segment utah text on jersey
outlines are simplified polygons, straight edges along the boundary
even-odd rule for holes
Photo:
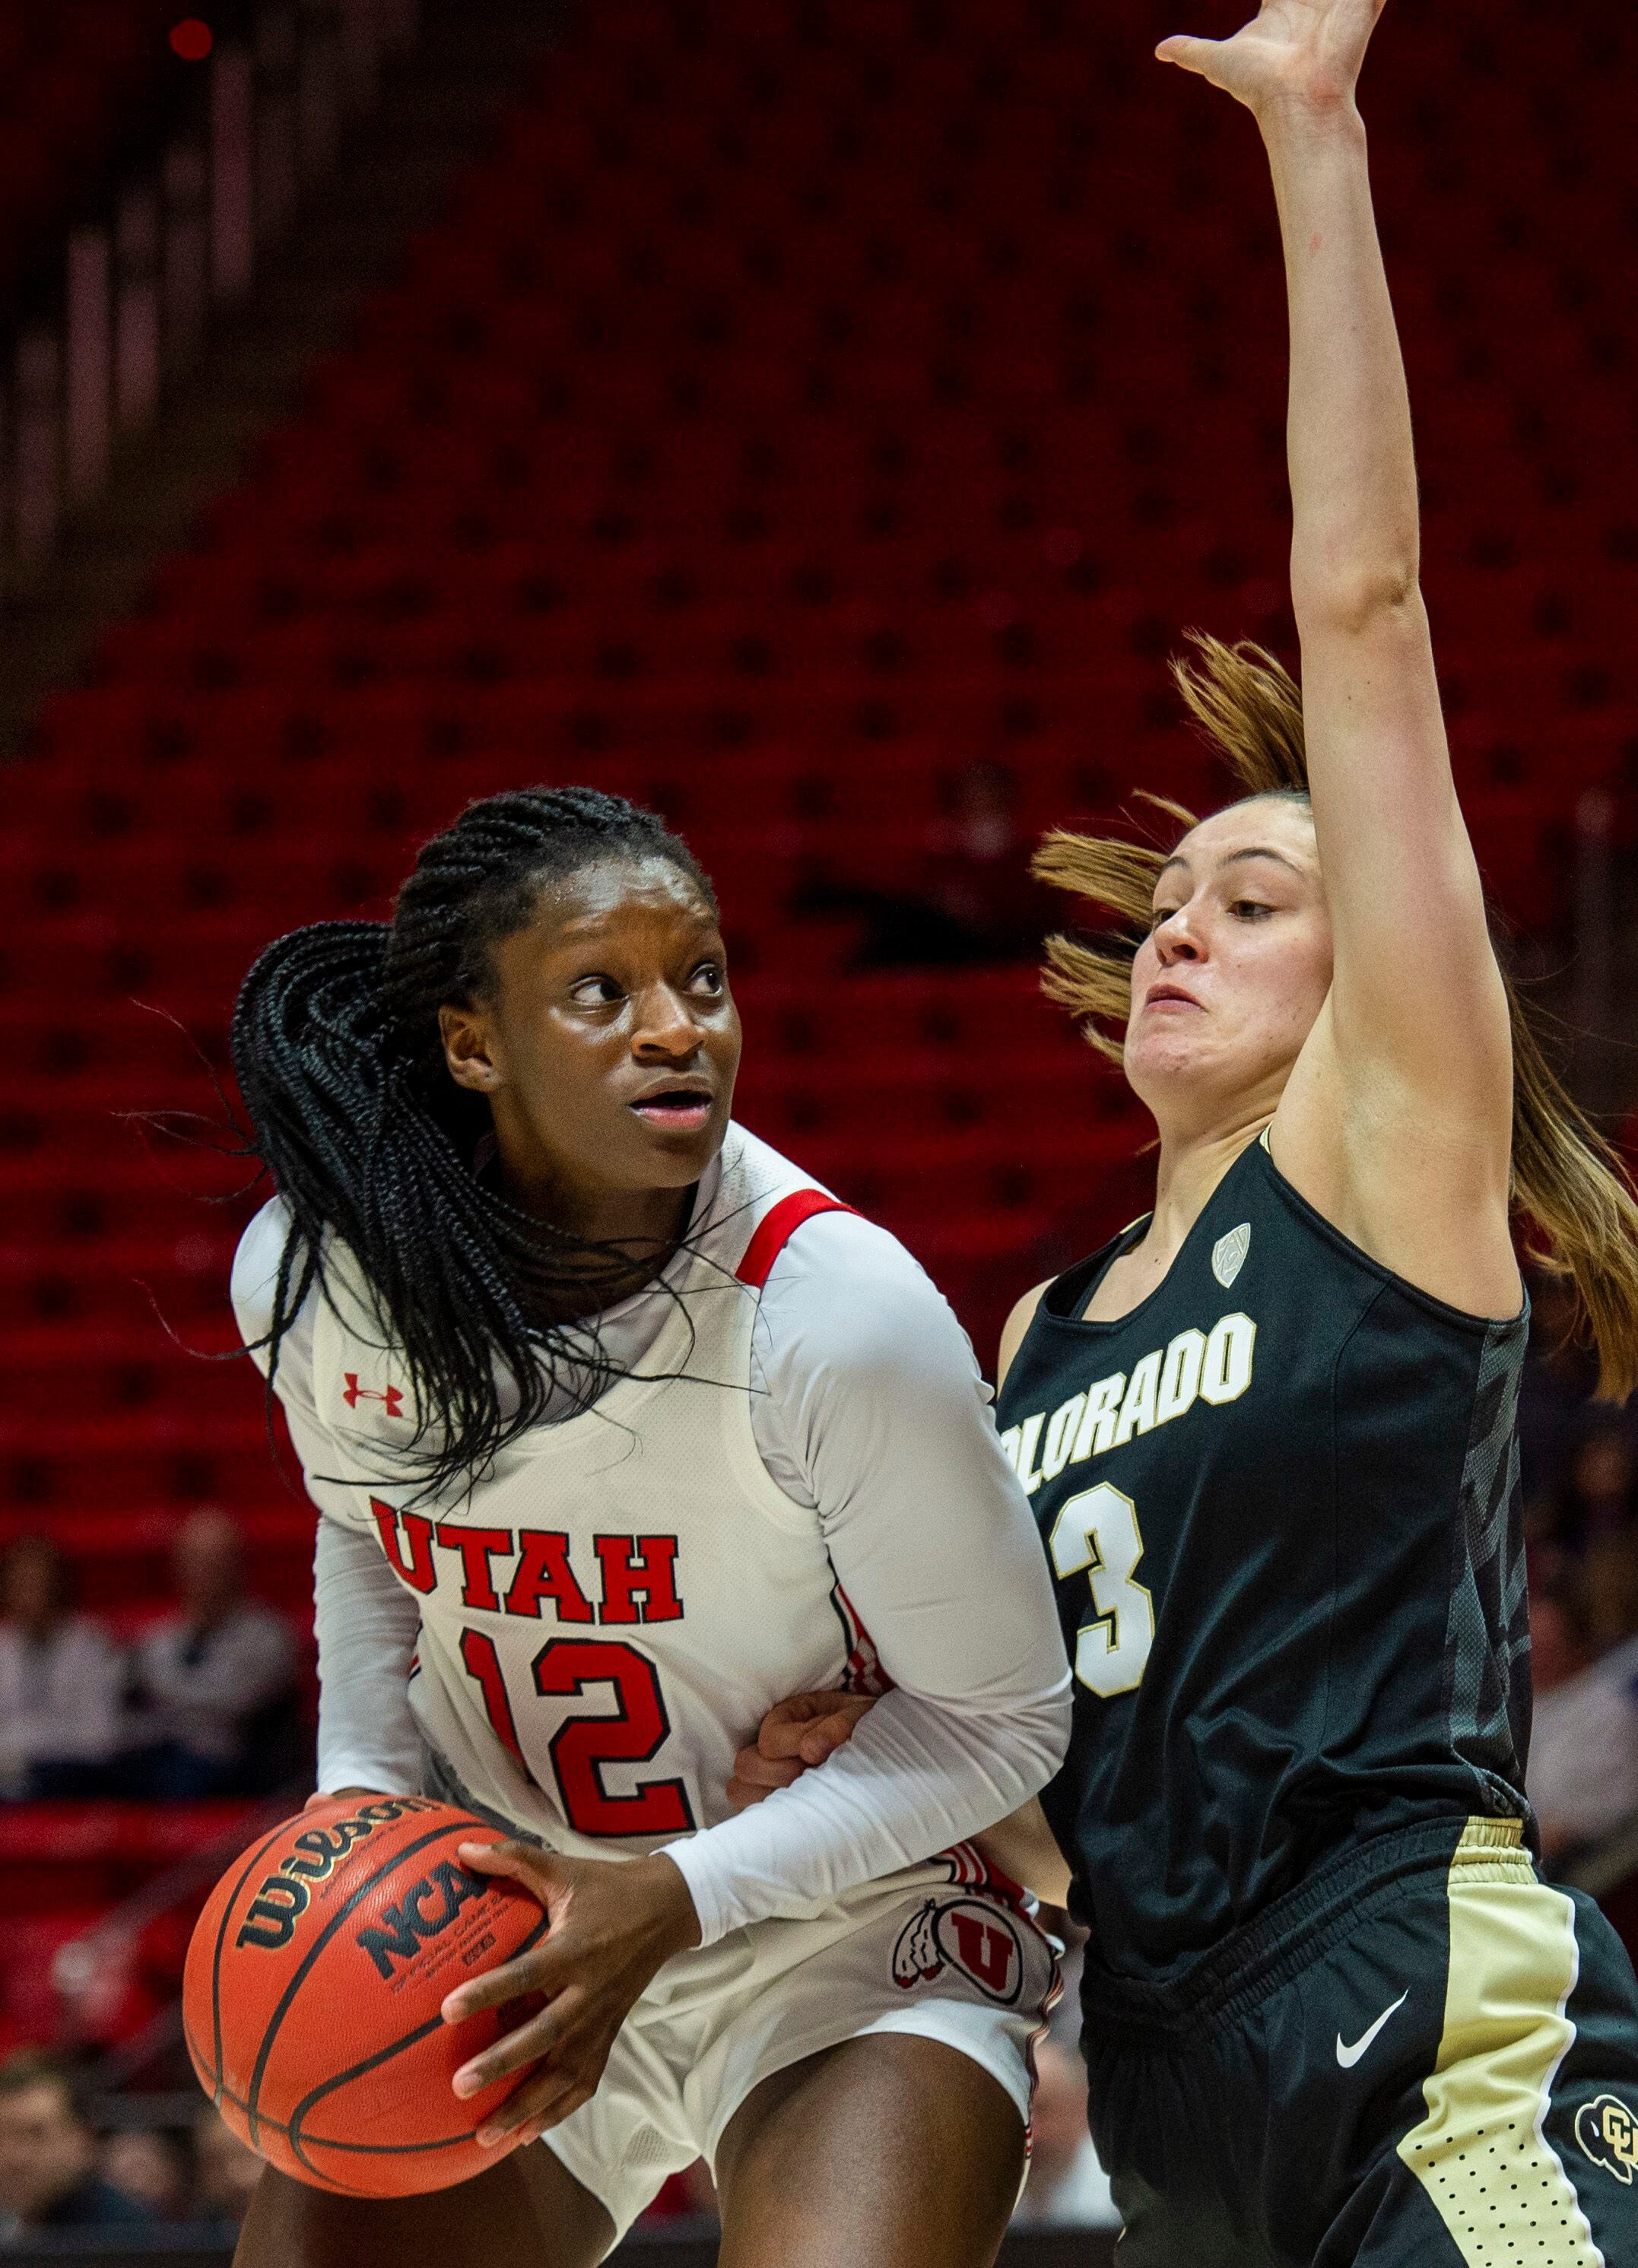
[[[1095,1381],[1048,1413],[1033,1414],[1005,1430],[1000,1440],[1028,1494],[1074,1465],[1182,1417],[1200,1402],[1218,1407],[1238,1399],[1251,1385],[1257,1328],[1250,1315],[1238,1311],[1222,1316],[1207,1333],[1190,1328],[1139,1359],[1129,1374],[1118,1372]]]

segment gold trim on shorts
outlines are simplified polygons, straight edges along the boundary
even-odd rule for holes
[[[1428,2116],[1398,2144],[1398,2156],[1418,2178],[1469,2268],[1605,2268],[1567,2169],[1544,2132],[1553,2080],[1576,2033],[1566,2010],[1580,1966],[1572,1900],[1539,1881],[1523,1844],[1520,1822],[1471,1818],[1452,1858],[1447,1880],[1450,1941],[1443,2031],[1435,2067],[1423,2087]]]

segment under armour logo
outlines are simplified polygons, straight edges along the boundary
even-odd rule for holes
[[[349,1407],[355,1410],[361,1400],[372,1400],[383,1403],[387,1417],[396,1418],[402,1414],[403,1390],[390,1384],[382,1391],[361,1387],[357,1373],[344,1373],[345,1382],[343,1399]]]
[[[1250,1223],[1242,1223],[1217,1241],[1213,1249],[1211,1262],[1214,1275],[1224,1289],[1229,1288],[1237,1278],[1249,1251],[1251,1233]]]

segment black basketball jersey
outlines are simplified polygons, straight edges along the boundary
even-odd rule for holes
[[[1074,1911],[1093,1933],[1092,1965],[1156,1978],[1221,1940],[1340,1846],[1372,1832],[1442,1814],[1529,1817],[1523,1790],[1529,1717],[1528,1630],[1514,1420],[1528,1320],[1487,1323],[1416,1291],[1353,1245],[1290,1188],[1259,1140],[1229,1168],[1157,1289],[1115,1323],[1080,1319],[1102,1272],[1141,1234],[1142,1223],[1050,1285],[1004,1385],[1000,1422],[1046,1542],[1074,1675],[1075,1718],[1067,1760],[1042,1801],[1075,1872]]]

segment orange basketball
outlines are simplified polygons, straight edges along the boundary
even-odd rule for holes
[[[504,2151],[479,2149],[475,2131],[519,2084],[516,2075],[463,2102],[450,2091],[455,2070],[531,2012],[518,2003],[446,2026],[439,2005],[455,1985],[537,1943],[549,1926],[541,1905],[514,1883],[463,1869],[455,1855],[461,1842],[503,1839],[466,1811],[419,1796],[329,1800],[282,1823],[237,1859],[213,1892],[195,1928],[185,1970],[184,2011],[188,2048],[199,2078],[229,2124],[284,2173],[328,2191],[363,2196],[394,2196],[444,2188],[494,2164]]]

